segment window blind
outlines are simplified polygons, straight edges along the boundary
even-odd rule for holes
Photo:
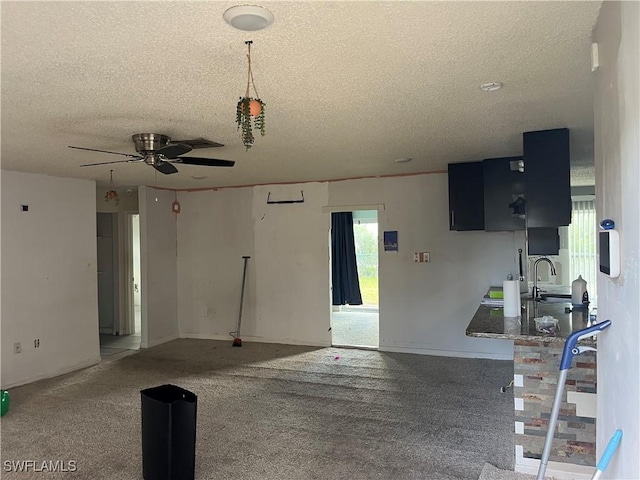
[[[597,267],[596,250],[596,237],[597,233],[595,204],[594,200],[572,201],[572,222],[569,227],[568,232],[569,239],[570,273],[572,281],[582,274],[582,278],[587,281],[587,288],[590,298],[594,299],[597,295],[596,274]]]

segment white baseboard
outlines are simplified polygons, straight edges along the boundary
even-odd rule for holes
[[[11,382],[2,386],[2,389],[12,388],[45,379],[52,378],[99,364],[102,360],[99,354],[98,355],[59,369],[47,373],[41,374]]]
[[[199,339],[208,340],[212,340],[227,341],[232,342],[234,338],[229,335],[216,335],[210,334],[188,333],[180,333],[180,338]],[[243,339],[244,341],[244,336]]]
[[[330,342],[309,342],[302,340],[287,338],[282,339],[261,337],[247,336],[242,335],[241,337],[243,342],[270,343],[307,346],[324,347],[329,347],[331,346]],[[181,333],[179,338],[207,339],[205,340],[219,340],[232,342],[234,338],[229,335],[200,334],[194,333]]]
[[[442,350],[427,348],[396,346],[386,346],[380,345],[378,350],[386,352],[409,353],[427,355],[464,358],[481,358],[499,360],[513,360],[513,354],[503,354],[479,352],[453,351],[447,350]]]
[[[179,338],[180,338],[178,334],[173,334],[171,335],[152,340],[145,343],[141,342],[140,347],[143,348],[149,348],[165,343],[175,340]]]
[[[545,473],[545,479],[562,480],[590,480],[595,472],[596,467],[592,467],[549,461]],[[515,471],[521,473],[536,475],[540,465],[540,460],[527,458],[523,457],[523,447],[516,444],[515,451]]]
[[[380,351],[440,356],[468,358],[482,358],[502,360],[513,360],[512,354],[501,354],[477,352],[465,352],[398,346],[389,347],[387,346],[381,346],[377,348],[367,348],[367,349]],[[331,341],[315,341],[313,342],[288,338],[272,338],[248,336],[242,335],[242,342],[274,343],[282,344],[312,346],[321,347],[332,347]],[[233,338],[229,335],[206,334],[194,333],[180,333],[180,338],[187,338],[213,340],[219,340],[232,342]],[[342,348],[339,344],[334,346]]]

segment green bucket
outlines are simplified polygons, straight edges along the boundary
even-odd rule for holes
[[[10,404],[10,396],[8,391],[4,390],[1,391],[0,402],[0,416],[3,416],[8,412]]]

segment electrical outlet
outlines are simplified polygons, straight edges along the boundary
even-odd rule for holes
[[[40,340],[38,339],[34,339],[34,348],[39,348],[40,344]]]
[[[21,347],[21,343],[19,342],[15,342],[14,345],[14,353],[17,354],[21,353],[22,349]]]

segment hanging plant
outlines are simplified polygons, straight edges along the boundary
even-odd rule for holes
[[[241,97],[237,105],[236,116],[236,122],[238,126],[238,130],[241,130],[241,137],[246,150],[250,149],[255,141],[253,130],[259,131],[262,137],[265,133],[265,105],[260,98],[245,97]],[[258,112],[257,114],[252,112]]]
[[[247,84],[245,96],[240,98],[237,104],[236,113],[236,118],[237,128],[240,132],[245,151],[252,147],[255,141],[254,129],[259,132],[261,136],[265,136],[265,104],[259,97],[254,83],[251,65],[251,47],[252,41],[246,41],[248,48],[248,52],[247,56],[248,62],[248,67]],[[251,87],[255,95],[252,97],[250,94]]]

